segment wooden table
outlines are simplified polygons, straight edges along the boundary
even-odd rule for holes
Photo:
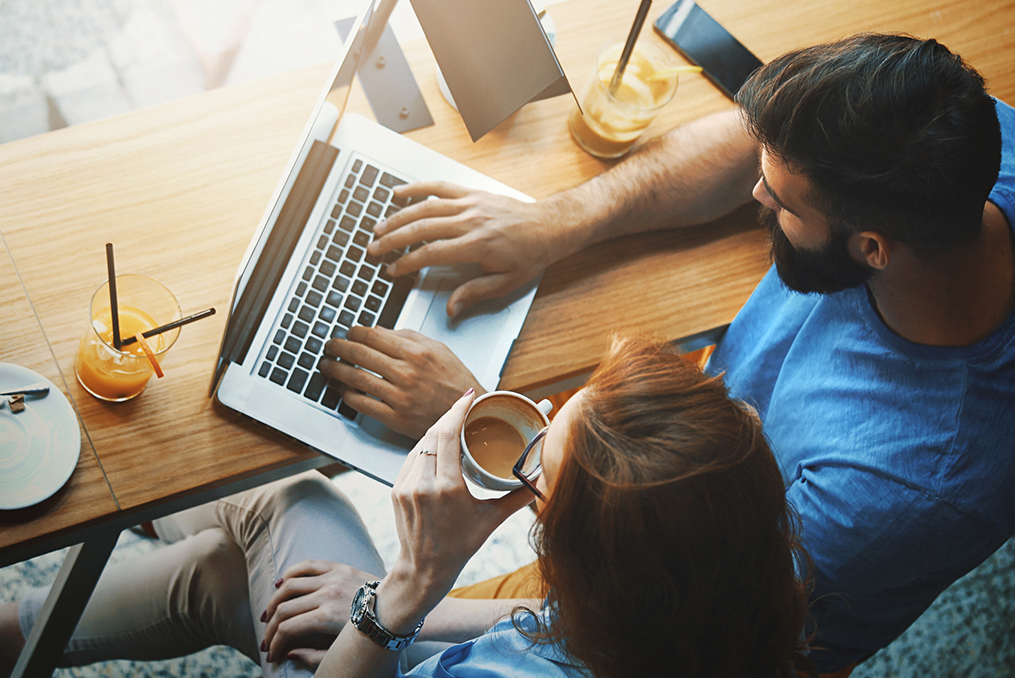
[[[236,268],[331,67],[321,66],[212,92],[119,117],[0,146],[0,231],[6,244],[0,266],[2,309],[0,359],[29,366],[61,384],[83,421],[81,463],[67,488],[33,512],[0,516],[0,566],[86,539],[110,549],[109,535],[129,525],[328,461],[213,404],[207,393],[226,314],[186,327],[163,363],[167,375],[134,401],[114,406],[89,397],[74,379],[72,363],[91,293],[105,277],[103,243],[116,243],[118,272],[147,274],[174,290],[185,313],[212,306],[225,311]],[[753,209],[745,209],[713,225],[601,244],[549,268],[503,376],[501,387],[534,393],[588,373],[602,356],[610,331],[633,332],[676,340],[729,323],[767,267],[766,235],[754,227]],[[1010,0],[855,1],[797,0],[763,7],[740,0],[701,0],[700,4],[765,61],[791,49],[861,31],[893,31],[935,38],[957,51],[986,76],[996,97],[1015,102],[1015,4]],[[473,145],[458,115],[439,96],[429,47],[422,41],[403,46],[437,124],[407,136],[537,198],[582,182],[612,165],[586,156],[569,138],[564,120],[574,103],[566,96],[529,105]],[[580,88],[601,44],[623,38],[639,3],[635,0],[572,0],[549,8],[558,30],[557,53],[575,88]],[[650,129],[650,134],[733,105],[701,77],[684,77],[676,97]],[[350,108],[370,115],[364,99],[356,93]],[[647,26],[641,40],[660,41]],[[670,3],[655,4],[649,22]],[[50,664],[39,663],[32,670],[45,675]]]

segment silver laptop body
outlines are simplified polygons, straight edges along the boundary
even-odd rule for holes
[[[483,303],[453,321],[446,314],[447,299],[458,284],[478,271],[465,267],[424,269],[416,276],[391,279],[383,273],[388,260],[369,259],[364,251],[375,223],[402,206],[392,202],[391,188],[401,182],[444,180],[525,200],[531,198],[358,115],[343,112],[361,54],[368,53],[372,36],[380,33],[388,13],[369,4],[355,22],[336,65],[241,263],[213,384],[214,396],[225,405],[387,484],[392,484],[408,450],[415,442],[354,411],[339,400],[339,390],[315,369],[326,341],[356,324],[414,329],[449,346],[487,390],[496,387],[504,363],[523,324],[536,290],[536,281],[506,298]]]

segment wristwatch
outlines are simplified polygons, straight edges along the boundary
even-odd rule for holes
[[[376,591],[379,581],[368,581],[359,588],[352,602],[350,621],[354,627],[371,639],[375,643],[388,650],[399,651],[409,646],[417,637],[423,625],[422,619],[410,635],[400,636],[393,634],[383,627],[377,619],[375,610],[376,598]]]

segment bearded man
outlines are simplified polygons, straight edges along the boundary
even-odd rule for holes
[[[532,205],[439,183],[400,187],[401,195],[437,196],[396,214],[377,227],[371,255],[423,241],[430,243],[393,263],[393,274],[406,274],[427,265],[479,262],[486,274],[459,287],[448,301],[451,314],[532,280],[549,264],[595,242],[642,231],[707,223],[756,198],[772,237],[773,266],[729,328],[706,368],[723,377],[732,394],[756,407],[780,464],[788,494],[802,521],[802,541],[813,559],[814,662],[822,672],[845,671],[901,634],[947,586],[985,559],[1015,532],[1015,120],[1015,109],[988,96],[981,75],[938,42],[894,35],[862,35],[784,55],[761,68],[738,94],[739,108],[672,130],[605,174]],[[478,385],[446,348],[412,333],[360,328],[329,344],[324,373],[349,385],[348,404],[410,434],[419,434],[465,388]]]

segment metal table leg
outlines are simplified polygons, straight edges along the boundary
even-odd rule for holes
[[[58,664],[58,659],[69,641],[86,606],[118,538],[119,530],[97,531],[85,542],[71,547],[69,551],[12,674],[12,678],[30,677],[49,678]]]

